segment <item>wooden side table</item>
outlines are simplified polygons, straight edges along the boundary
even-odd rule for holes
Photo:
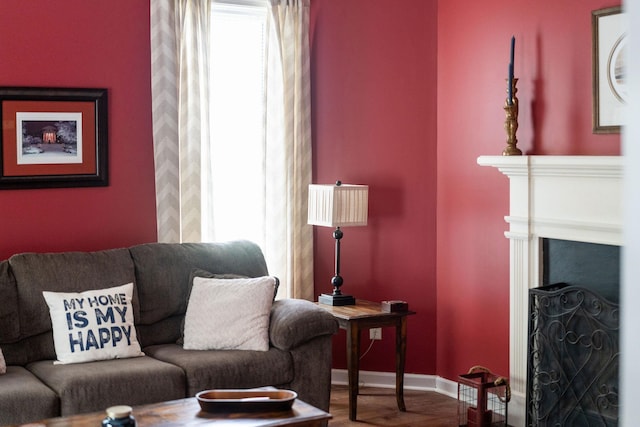
[[[383,312],[380,303],[361,300],[356,300],[356,305],[340,306],[333,306],[322,304],[317,304],[332,314],[338,321],[340,328],[345,329],[347,336],[347,357],[349,392],[349,419],[355,422],[357,410],[357,398],[359,391],[359,366],[361,335],[361,330],[374,328],[395,326],[396,330],[396,398],[399,411],[406,411],[403,392],[406,349],[407,323],[407,316],[416,313],[412,311],[394,312]]]

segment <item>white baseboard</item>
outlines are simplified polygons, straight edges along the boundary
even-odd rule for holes
[[[435,375],[411,374],[404,374],[404,388],[408,390],[412,390],[435,391],[453,398],[457,399],[458,387],[458,383]],[[361,387],[395,388],[395,373],[368,371],[359,371],[359,383]],[[347,370],[337,369],[332,369],[332,384],[341,385],[348,385],[348,375]]]

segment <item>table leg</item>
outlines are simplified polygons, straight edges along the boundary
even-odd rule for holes
[[[357,406],[357,398],[359,391],[359,365],[360,343],[360,330],[357,322],[349,322],[348,328],[346,329],[347,335],[347,359],[348,371],[349,393],[349,418],[352,422],[356,420]]]
[[[406,317],[402,317],[396,325],[396,398],[399,411],[406,411],[406,407],[404,401],[404,374],[405,368],[406,346],[407,324]]]

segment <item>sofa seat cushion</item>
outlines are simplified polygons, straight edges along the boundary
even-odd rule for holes
[[[241,350],[186,350],[176,344],[147,346],[143,350],[147,355],[181,367],[187,375],[187,396],[194,396],[197,392],[208,389],[229,388],[249,388],[265,386],[282,386],[290,383],[294,377],[292,358],[289,353],[273,348],[265,352],[261,351]]]
[[[125,404],[136,405],[177,399],[185,397],[185,376],[181,368],[152,358],[143,356],[129,359],[117,359],[68,365],[54,364],[52,360],[29,363],[26,367],[59,395],[62,416],[103,410],[110,406]]]
[[[34,376],[31,372],[20,366],[8,366],[5,374],[0,377],[0,425],[25,423],[37,419],[51,418],[59,415],[59,399],[53,391]]]

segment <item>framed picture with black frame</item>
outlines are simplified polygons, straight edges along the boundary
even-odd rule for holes
[[[2,128],[0,134],[0,189],[17,189],[104,186],[108,185],[107,89],[15,87],[0,87],[0,115],[2,119]]]
[[[626,60],[625,53],[627,45],[628,21],[620,6],[592,11],[592,70],[593,92],[593,134],[619,133],[623,124],[627,99]]]

